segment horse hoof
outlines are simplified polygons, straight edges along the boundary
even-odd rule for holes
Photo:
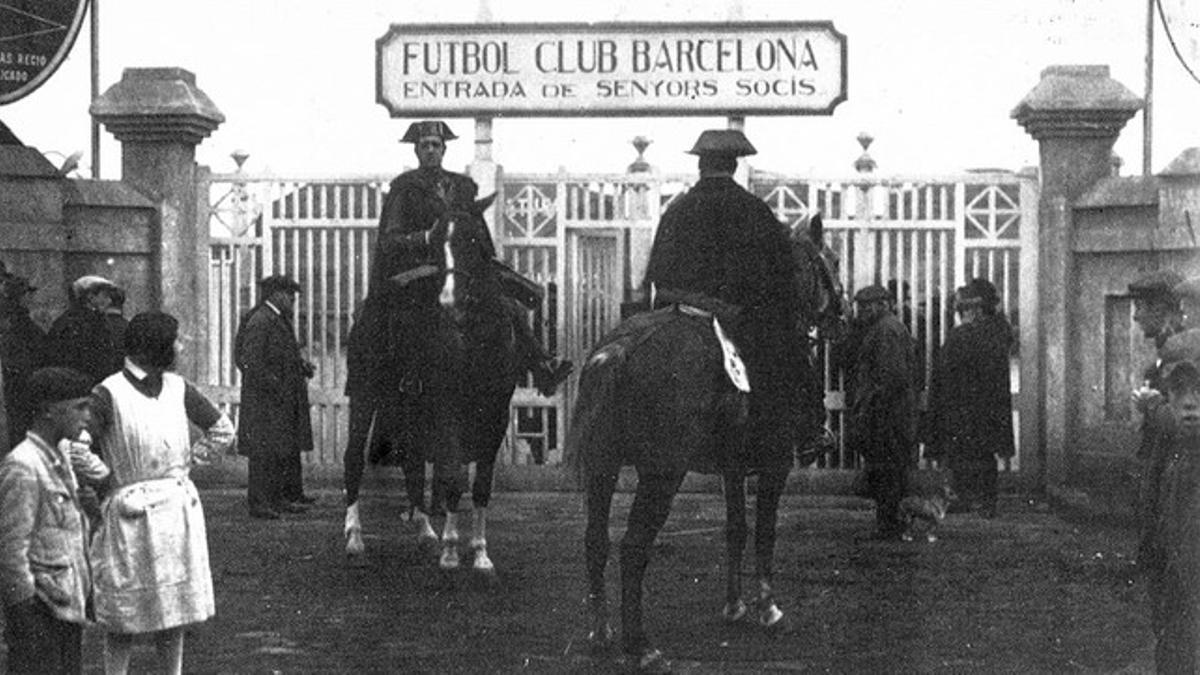
[[[667,674],[671,672],[671,665],[662,652],[656,649],[648,648],[641,653],[634,665],[633,672],[649,674]]]
[[[352,557],[356,557],[362,555],[365,550],[365,546],[362,537],[360,529],[355,528],[346,531],[346,544],[345,551],[347,556]]]
[[[448,547],[443,549],[442,553],[439,560],[439,567],[444,570],[450,570],[457,569],[460,564],[459,554],[456,547]]]
[[[729,623],[733,623],[739,621],[745,617],[748,610],[746,604],[740,599],[735,602],[727,603],[722,611],[722,616],[725,621]]]
[[[759,610],[757,620],[761,627],[768,629],[772,629],[783,626],[782,622],[784,614],[773,601]]]

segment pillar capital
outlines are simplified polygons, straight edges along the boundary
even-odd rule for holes
[[[1103,65],[1057,65],[1044,68],[1040,81],[1010,113],[1036,140],[1059,138],[1115,138],[1130,118],[1143,107],[1143,100],[1110,76],[1109,66]]]
[[[194,74],[184,68],[128,68],[124,70],[122,79],[97,98],[90,107],[91,115],[104,125],[121,142],[172,142],[195,146],[225,121],[225,117],[204,92],[197,87]]]

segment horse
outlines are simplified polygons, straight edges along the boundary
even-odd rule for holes
[[[344,470],[347,509],[344,530],[348,557],[364,553],[358,498],[367,453],[377,463],[388,448],[399,453],[408,495],[410,519],[416,524],[419,545],[430,546],[439,540],[429,516],[445,513],[438,566],[447,570],[459,568],[459,502],[467,486],[468,464],[475,463],[472,536],[469,543],[475,570],[491,574],[495,568],[487,552],[486,521],[496,457],[508,426],[509,406],[521,368],[515,340],[512,312],[503,304],[492,242],[482,215],[495,195],[443,214],[431,232],[444,241],[437,264],[426,264],[393,276],[387,288],[369,293],[347,343],[351,428]],[[425,463],[434,464],[431,500],[425,498]]]
[[[608,528],[613,494],[621,467],[633,466],[637,476],[635,495],[620,548],[620,617],[622,649],[638,671],[666,671],[667,659],[652,646],[643,625],[642,589],[651,547],[668,516],[673,499],[688,471],[721,475],[726,505],[726,578],[723,617],[730,622],[750,620],[771,631],[780,627],[785,615],[773,598],[772,575],[778,508],[794,458],[794,446],[786,434],[766,439],[753,432],[755,415],[744,387],[737,384],[740,360],[720,325],[731,325],[735,309],[708,297],[669,297],[667,306],[626,319],[596,345],[581,371],[565,459],[578,473],[586,501],[585,556],[590,622],[587,642],[595,652],[609,649],[615,636],[609,622],[604,573],[611,545]],[[806,313],[787,334],[804,356],[805,386],[820,389],[812,368],[809,332],[822,318],[816,313],[838,311],[826,270],[797,248],[794,256],[801,270],[794,281],[810,296],[805,298]],[[753,599],[743,598],[741,569],[748,536],[746,517],[746,481],[751,473],[757,474],[755,569],[757,585]],[[825,412],[807,407],[805,425],[820,425],[815,416]]]

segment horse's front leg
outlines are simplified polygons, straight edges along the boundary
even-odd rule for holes
[[[347,509],[344,523],[345,551],[347,555],[352,557],[360,555],[365,551],[358,505],[360,488],[365,467],[365,458],[374,424],[375,406],[352,400],[350,407],[349,438],[344,455],[343,476],[345,495],[345,501]]]
[[[723,475],[723,483],[726,508],[725,536],[726,540],[726,601],[722,614],[726,621],[738,621],[746,615],[747,608],[742,599],[741,577],[743,556],[748,535],[748,529],[746,521],[745,474],[741,471],[729,471]]]
[[[674,474],[639,474],[635,498],[628,517],[627,529],[620,545],[622,636],[622,648],[630,659],[636,659],[635,667],[642,672],[670,672],[662,654],[651,646],[644,629],[642,606],[644,578],[651,547],[668,517],[673,499],[683,481],[684,473]]]
[[[461,497],[467,486],[467,467],[463,460],[463,452],[457,426],[451,425],[446,441],[437,452],[434,469],[435,489],[440,495],[435,504],[443,499],[446,513],[442,536],[442,550],[439,560],[439,565],[443,570],[456,569],[460,563],[458,547],[460,536],[458,525],[458,514]]]
[[[472,485],[473,521],[472,535],[469,544],[469,549],[474,553],[473,568],[477,571],[489,574],[494,572],[494,565],[488,554],[486,533],[487,517],[487,510],[490,503],[495,460],[494,454],[490,459],[483,459],[475,461],[475,477]]]
[[[756,508],[755,559],[756,573],[759,589],[755,605],[758,621],[763,627],[771,628],[779,624],[784,615],[774,600],[772,587],[774,550],[776,542],[776,530],[779,504],[786,485],[788,467],[784,467],[764,469],[760,474],[757,487]]]

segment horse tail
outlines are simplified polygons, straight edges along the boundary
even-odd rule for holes
[[[618,410],[618,386],[628,352],[627,340],[617,340],[600,346],[590,355],[580,374],[577,397],[572,413],[571,425],[565,441],[563,459],[567,474],[575,478],[578,486],[582,489],[589,468],[601,463],[612,463],[621,451],[616,427],[620,417]]]

